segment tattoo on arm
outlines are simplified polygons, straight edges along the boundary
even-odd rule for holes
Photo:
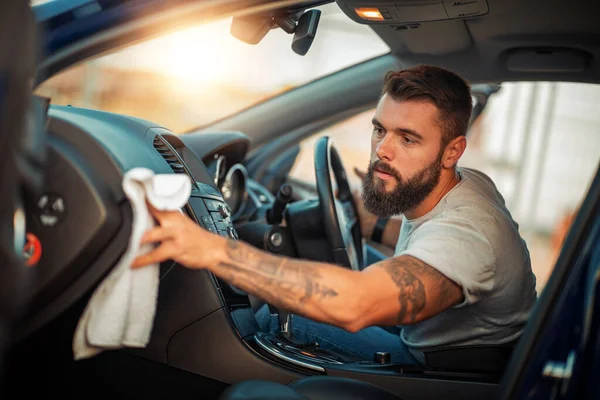
[[[323,266],[317,263],[303,262],[300,266],[298,261],[282,257],[277,257],[259,252],[246,245],[229,239],[226,249],[227,258],[219,263],[220,276],[230,283],[262,298],[272,304],[294,312],[302,311],[303,306],[313,300],[329,298],[338,296],[337,291],[322,282],[322,277],[320,270]]]
[[[390,276],[394,282],[398,287],[400,291],[399,297],[400,309],[398,317],[399,321],[405,321],[408,315],[410,321],[414,321],[419,313],[425,308],[426,302],[426,294],[423,282],[411,271],[414,267],[423,268],[412,260],[408,261],[403,258],[393,258],[383,264],[382,266]]]
[[[434,309],[442,309],[450,306],[451,304],[449,299],[453,298],[453,294],[458,286],[438,271],[432,267],[418,259],[410,256],[400,256],[402,257],[392,258],[381,263],[381,267],[387,272],[400,291],[399,298],[400,310],[398,316],[399,321],[415,322],[418,316],[425,308],[428,302],[423,278],[427,279],[430,286],[432,283],[437,286],[439,293],[435,298],[430,298],[429,302],[436,302]]]

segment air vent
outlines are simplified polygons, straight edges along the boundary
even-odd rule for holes
[[[153,144],[154,147],[157,151],[167,162],[171,168],[175,173],[187,173],[183,165],[175,153],[172,147],[166,143],[158,134],[154,139]]]

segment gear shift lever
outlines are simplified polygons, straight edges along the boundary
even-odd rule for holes
[[[287,339],[291,339],[293,334],[292,333],[292,320],[293,314],[286,311],[280,311],[279,316],[280,331],[282,335],[284,335]]]
[[[290,202],[293,194],[293,188],[288,184],[283,184],[278,191],[276,195],[275,200],[271,208],[267,210],[266,217],[268,223],[273,225],[280,224],[283,218],[283,214],[287,204]],[[292,314],[286,311],[278,309],[268,303],[270,314],[273,316],[277,315],[279,324],[279,331],[286,339],[291,339],[292,333]]]
[[[290,202],[293,194],[293,188],[288,184],[283,184],[278,191],[275,198],[272,208],[267,211],[266,219],[269,224],[277,224],[281,223],[286,205]]]
[[[286,311],[281,310],[275,307],[268,303],[268,306],[271,316],[277,316],[279,325],[279,332],[283,335],[288,339],[291,339],[292,333],[292,314]]]

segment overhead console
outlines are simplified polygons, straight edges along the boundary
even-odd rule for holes
[[[345,14],[356,22],[363,24],[374,25],[380,24],[384,25],[439,21],[468,18],[487,14],[489,10],[487,0],[469,0],[457,1],[427,0],[381,1],[373,0],[335,0]]]

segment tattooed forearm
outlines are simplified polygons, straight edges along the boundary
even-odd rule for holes
[[[315,300],[321,300],[338,296],[338,292],[323,281],[321,269],[327,266],[318,263],[300,262],[282,257],[276,257],[256,250],[244,244],[233,241],[227,241],[226,256],[219,264],[218,274],[230,283],[262,298],[269,303],[294,312],[302,312],[305,305]]]
[[[314,320],[338,326],[351,331],[355,331],[371,325],[411,324],[432,316],[457,303],[462,293],[458,286],[432,267],[413,257],[401,256],[382,261],[360,272],[353,271],[333,265],[303,260],[297,260],[273,255],[259,250],[241,242],[227,241],[223,252],[218,252],[218,258],[210,268],[213,273],[237,287],[264,300],[272,305]]]

